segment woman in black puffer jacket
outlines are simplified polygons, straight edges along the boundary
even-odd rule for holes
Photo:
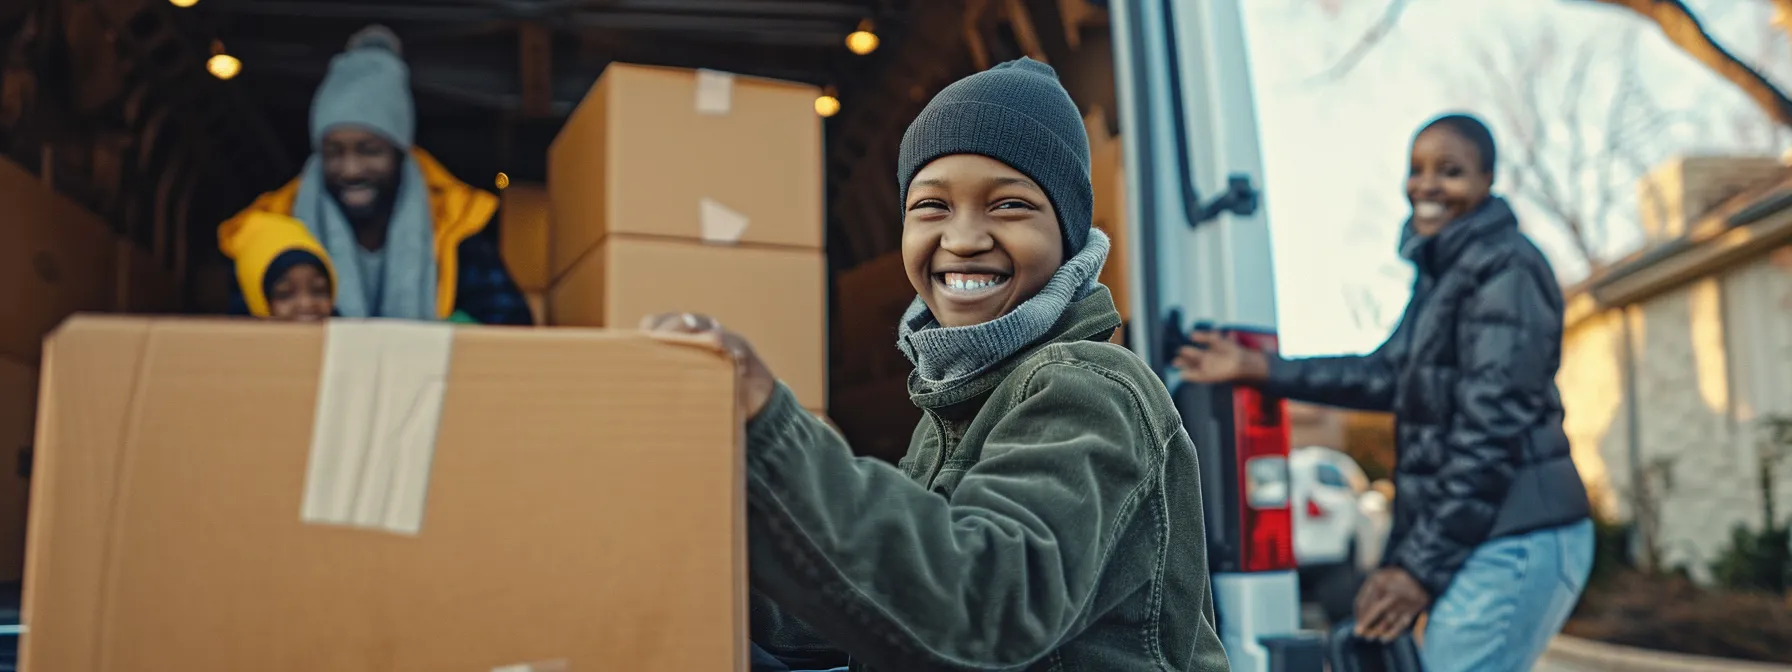
[[[1422,654],[1427,672],[1528,670],[1569,615],[1590,571],[1593,537],[1587,497],[1562,428],[1563,409],[1554,380],[1561,357],[1564,300],[1544,255],[1522,234],[1506,200],[1490,194],[1497,151],[1486,125],[1467,115],[1447,115],[1424,126],[1413,141],[1406,193],[1413,208],[1401,240],[1401,254],[1418,268],[1412,297],[1394,334],[1368,355],[1289,360],[1244,349],[1219,334],[1201,333],[1177,358],[1185,381],[1248,383],[1278,396],[1349,408],[1395,413],[1397,424],[1395,521],[1381,568],[1371,575],[1355,600],[1359,635],[1386,640],[1404,632],[1429,609]]]

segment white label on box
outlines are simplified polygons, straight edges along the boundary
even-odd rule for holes
[[[570,668],[567,660],[549,661],[509,665],[493,668],[491,672],[569,672]]]
[[[695,105],[697,113],[708,115],[725,115],[730,112],[734,74],[713,70],[701,69],[697,71]]]
[[[705,242],[731,244],[738,243],[750,224],[750,219],[745,215],[729,208],[715,200],[705,197],[700,200],[700,236]]]
[[[335,320],[328,322],[323,367],[320,377],[301,520],[305,523],[346,526],[414,536],[420,532],[452,351],[453,327],[447,324],[389,320]]]

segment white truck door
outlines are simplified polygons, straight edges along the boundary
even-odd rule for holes
[[[1256,191],[1263,185],[1261,155],[1248,58],[1238,0],[1110,0],[1129,213],[1132,299],[1129,344],[1164,374],[1199,452],[1208,549],[1220,635],[1235,671],[1321,670],[1323,653],[1319,634],[1300,632],[1300,610],[1293,547],[1288,425],[1282,400],[1265,397],[1248,388],[1180,384],[1167,366],[1190,328],[1202,324],[1233,331],[1248,346],[1274,350],[1276,341],[1276,312],[1270,231]]]

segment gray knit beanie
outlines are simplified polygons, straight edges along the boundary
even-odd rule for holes
[[[897,171],[901,202],[906,205],[908,187],[920,169],[940,157],[957,154],[977,154],[999,160],[1031,178],[1045,191],[1056,212],[1063,234],[1066,260],[1078,253],[1087,241],[1092,224],[1092,194],[1088,138],[1079,111],[1049,65],[1023,57],[956,81],[933,98],[907,129],[900,146]]]
[[[408,67],[402,58],[400,41],[388,28],[376,25],[361,30],[350,38],[346,50],[332,59],[327,74],[317,90],[312,105],[310,124],[311,139],[314,149],[320,147],[325,134],[334,127],[348,125],[360,126],[379,134],[402,149],[410,149],[414,139],[415,116]]]

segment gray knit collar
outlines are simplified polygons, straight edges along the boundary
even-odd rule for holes
[[[898,346],[916,367],[916,374],[926,387],[938,389],[956,385],[994,367],[1046,335],[1072,303],[1087,296],[1094,288],[1109,251],[1109,240],[1101,231],[1092,229],[1084,248],[1057,270],[1038,294],[1022,303],[1009,313],[989,322],[963,327],[941,327],[923,301],[917,297],[906,312],[898,328]]]

